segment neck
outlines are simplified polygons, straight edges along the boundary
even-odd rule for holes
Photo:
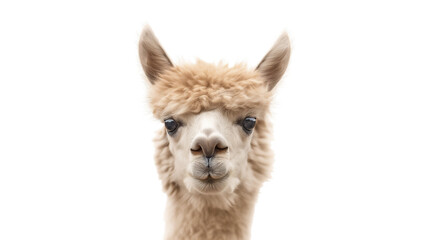
[[[165,240],[199,240],[203,239],[208,240],[245,240],[250,239],[250,230],[254,206],[257,195],[257,191],[250,192],[239,188],[235,192],[235,197],[233,201],[223,206],[218,207],[215,203],[220,201],[214,196],[202,196],[196,198],[188,193],[179,193],[173,196],[169,195],[166,212],[166,231]],[[195,201],[190,201],[191,198]]]

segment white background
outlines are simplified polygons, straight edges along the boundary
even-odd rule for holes
[[[254,239],[425,239],[429,239],[429,16],[425,1],[296,1],[291,2],[251,1],[174,1],[1,1],[0,6],[0,239],[162,239],[165,198],[153,161],[154,149],[152,140],[162,123],[153,119],[146,98],[147,84],[138,60],[137,45],[139,34],[145,24],[149,23],[174,62],[193,61],[197,57],[213,63],[223,60],[232,64],[244,61],[254,68],[284,29],[289,33],[293,49],[289,68],[278,89],[273,108],[275,167],[272,179],[263,186],[256,209],[252,230]]]

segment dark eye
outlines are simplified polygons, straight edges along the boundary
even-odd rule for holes
[[[252,117],[246,117],[242,122],[242,126],[244,131],[249,134],[251,133],[253,128],[255,127],[256,123],[256,118]]]
[[[168,134],[172,135],[173,134],[176,132],[179,126],[178,122],[177,122],[173,119],[172,118],[164,120],[165,126],[165,127],[167,130]]]

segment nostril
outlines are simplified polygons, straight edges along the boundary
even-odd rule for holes
[[[220,151],[225,150],[229,149],[228,148],[226,145],[225,147],[219,146],[221,147],[217,146],[216,147],[215,146],[216,150],[222,150]]]
[[[218,152],[223,152],[227,150],[228,148],[227,146],[223,145],[220,143],[215,146],[215,150],[216,154]]]
[[[199,147],[195,149],[193,148],[190,149],[192,153],[193,152],[202,152],[202,150],[201,146],[197,146]]]

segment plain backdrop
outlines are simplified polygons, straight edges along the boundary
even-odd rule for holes
[[[276,154],[273,176],[263,187],[256,207],[252,230],[254,240],[343,239],[429,239],[429,8],[426,1],[125,1],[0,1],[0,239],[81,239],[162,239],[164,226],[163,214],[166,197],[162,190],[153,161],[154,149],[152,139],[163,124],[153,118],[147,103],[146,91],[149,85],[143,75],[138,58],[137,47],[140,30],[149,23],[174,63],[195,61],[196,57],[208,62],[247,63],[251,69],[256,66],[283,30],[287,31],[292,41],[292,53],[289,68],[278,88],[272,111],[274,130],[273,148]]]

